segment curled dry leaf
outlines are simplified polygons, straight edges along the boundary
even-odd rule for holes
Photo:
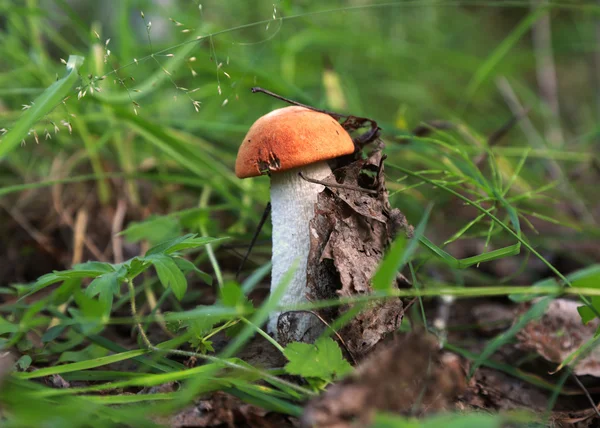
[[[384,181],[381,151],[377,151],[366,160],[357,160],[334,171],[324,182],[371,190],[371,193],[346,188],[328,187],[319,194],[315,209],[315,215],[310,224],[310,248],[307,271],[307,286],[310,291],[310,298],[316,300],[367,295],[372,292],[371,280],[387,248],[397,233],[413,233],[401,211],[390,207]],[[387,334],[396,330],[401,322],[403,311],[402,301],[397,298],[370,302],[339,332],[348,349],[357,359],[363,356]],[[332,308],[322,311],[318,314],[328,323],[349,310],[350,306],[339,308]],[[398,282],[409,283],[404,277],[399,276]]]
[[[466,391],[460,396],[456,406],[456,410],[468,412],[478,409],[489,412],[496,411],[504,412],[517,411],[533,412],[540,417],[538,422],[542,423],[547,410],[549,397],[551,393],[535,386],[529,382],[509,375],[500,371],[485,367],[480,367],[469,381]],[[566,428],[584,428],[596,426],[598,421],[595,409],[589,407],[589,403],[578,394],[576,390],[562,390],[570,398],[562,401],[560,410],[554,410],[548,415],[549,419],[547,426]]]
[[[417,415],[453,409],[455,400],[466,388],[465,374],[458,356],[439,350],[439,344],[435,338],[422,332],[417,332],[394,338],[390,343],[382,344],[360,364],[355,372],[347,378],[329,388],[326,393],[308,403],[301,420],[303,427],[315,427],[342,428],[354,426],[368,426],[374,414],[378,411]]]
[[[563,362],[569,355],[577,350],[585,343],[593,337],[599,325],[599,319],[592,320],[588,324],[583,325],[577,308],[581,303],[565,299],[556,299],[550,303],[544,315],[541,319],[530,322],[517,336],[523,349],[536,352],[548,361],[559,364]],[[588,375],[600,377],[600,348],[596,347],[587,355],[582,358],[573,368],[574,375]]]

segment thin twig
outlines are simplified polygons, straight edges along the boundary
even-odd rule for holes
[[[340,119],[349,116],[336,113],[321,109],[298,102],[279,95],[267,90],[260,87],[251,88],[252,93],[263,93],[272,97],[280,100],[290,104],[302,107],[318,112],[324,113],[329,115],[337,119]]]
[[[340,188],[344,189],[357,191],[372,194],[377,195],[380,193],[376,190],[368,189],[363,188],[359,186],[348,185],[335,183],[331,183],[306,177],[302,172],[298,172],[299,176],[306,181],[316,184],[322,185],[326,187]]]
[[[81,208],[77,213],[73,230],[73,253],[71,265],[75,265],[82,262],[83,256],[83,251],[84,243],[86,235],[86,231],[88,222],[88,216],[87,212],[85,208]]]
[[[127,201],[124,199],[119,199],[115,213],[113,219],[111,231],[112,237],[112,244],[114,263],[122,263],[124,259],[123,254],[122,238],[119,234],[122,230],[124,220],[127,209]]]
[[[532,28],[533,49],[535,57],[537,81],[539,89],[540,96],[547,105],[550,113],[546,115],[546,129],[545,136],[547,140],[553,148],[560,147],[564,140],[563,133],[560,126],[560,113],[558,95],[558,87],[556,70],[552,45],[551,25],[550,16],[548,5],[548,0],[531,0],[533,10],[545,8],[546,10],[534,24]]]
[[[265,209],[253,236],[249,246],[237,270],[235,277],[237,280],[250,254],[267,219],[270,213],[271,209],[271,203],[269,202],[265,208]]]
[[[74,221],[71,215],[64,208],[62,201],[62,183],[56,183],[52,188],[51,192],[54,208],[63,223],[67,225],[72,230],[74,230]],[[104,262],[108,262],[108,260],[96,245],[90,237],[86,235],[84,238],[85,245],[95,258],[99,261]],[[58,170],[63,166],[60,163],[55,161],[52,165],[50,176],[53,177],[59,178]]]
[[[58,253],[57,248],[53,247],[48,237],[43,234],[33,226],[21,212],[16,207],[10,207],[8,203],[0,200],[0,207],[4,208],[8,213],[30,237],[34,239],[38,245],[48,253],[54,256]]]
[[[545,162],[545,166],[550,176],[554,180],[559,181],[559,189],[565,194],[572,196],[572,208],[576,213],[580,217],[588,224],[595,224],[595,220],[589,211],[584,202],[573,188],[568,180],[566,179],[561,167],[555,160],[548,158]],[[519,100],[508,80],[504,77],[500,77],[496,82],[498,88],[505,101],[514,115],[522,115],[525,109],[521,105]],[[543,149],[547,149],[544,139],[539,133],[531,121],[527,116],[522,116],[522,120],[519,121],[519,125],[526,136],[530,144],[536,148]]]
[[[600,417],[600,411],[598,408],[599,405],[596,404],[587,389],[575,374],[571,373],[572,377],[576,382],[582,390],[589,401],[598,417]]]
[[[530,111],[530,107],[523,107],[523,109],[513,114],[508,121],[495,131],[491,133],[487,140],[489,146],[493,146],[505,136],[520,120],[528,115]]]

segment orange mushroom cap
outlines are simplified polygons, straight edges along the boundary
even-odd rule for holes
[[[275,110],[261,117],[252,125],[239,149],[236,161],[235,172],[238,178],[244,178],[257,176],[271,172],[285,171],[291,169],[353,153],[355,148],[351,137],[335,119],[327,114],[314,111],[307,108],[296,106],[291,106]]]

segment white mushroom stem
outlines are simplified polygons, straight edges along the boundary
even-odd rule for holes
[[[302,172],[307,177],[319,180],[323,180],[331,174],[331,170],[325,160],[310,165],[281,172],[271,174],[271,197],[272,239],[273,243],[272,258],[272,272],[271,293],[273,293],[297,259],[298,264],[292,279],[279,303],[283,305],[293,305],[307,302],[307,260],[310,247],[309,222],[314,216],[314,206],[317,200],[317,195],[323,190],[324,186],[308,182],[300,177],[297,173]],[[293,331],[286,332],[286,337],[292,340],[310,341],[314,339],[313,335],[321,330],[319,319],[308,313],[299,313],[294,315],[295,322]],[[267,329],[277,337],[277,323],[280,313],[273,313],[270,317]]]

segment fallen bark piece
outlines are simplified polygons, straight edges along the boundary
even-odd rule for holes
[[[363,361],[352,375],[331,387],[321,396],[309,402],[301,419],[302,427],[343,428],[357,426],[368,426],[377,411],[398,413],[419,416],[436,412],[453,409],[455,400],[464,390],[466,386],[464,371],[457,356],[440,350],[437,340],[433,336],[420,332],[394,338],[389,344],[383,344]]]
[[[564,299],[556,299],[551,302],[542,318],[531,322],[517,335],[521,348],[530,351],[534,351],[547,360],[556,364],[560,364],[570,355],[577,350],[589,340],[593,338],[600,323],[597,318],[584,325],[576,307],[581,306],[580,302]],[[573,373],[579,376],[586,375],[600,377],[600,349],[596,346],[587,355],[583,356],[573,368]]]
[[[459,411],[471,412],[478,409],[489,412],[525,411],[537,414],[540,418],[538,422],[551,426],[563,428],[585,428],[599,425],[596,410],[590,407],[586,399],[576,395],[574,391],[568,392],[563,390],[570,398],[562,401],[561,410],[553,410],[548,416],[548,422],[541,419],[547,411],[550,392],[540,389],[528,382],[496,370],[481,366],[470,380],[467,389],[461,396],[455,406]]]
[[[317,300],[369,295],[372,291],[371,280],[387,248],[397,233],[412,234],[412,229],[400,211],[390,207],[384,181],[381,152],[375,152],[369,159],[355,161],[337,170],[322,182],[333,183],[318,195],[314,217],[310,223],[310,249],[307,268],[307,286],[311,300]],[[366,303],[362,310],[339,332],[349,352],[359,359],[388,334],[399,328],[403,313],[402,301],[398,297]],[[329,323],[355,306],[347,306],[340,308],[331,308],[318,312]],[[409,283],[400,275],[397,282]],[[348,187],[340,188],[338,184]]]

